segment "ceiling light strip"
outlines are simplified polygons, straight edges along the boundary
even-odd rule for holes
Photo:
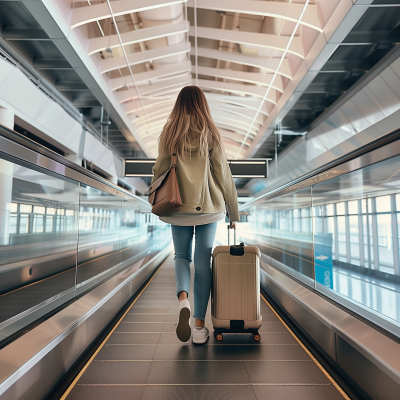
[[[132,81],[135,87],[135,89],[143,111],[145,115],[151,131],[154,137],[154,133],[153,128],[148,118],[146,110],[143,103],[132,71],[131,66],[129,62],[128,57],[125,50],[117,24],[111,7],[110,0],[107,0],[107,2],[116,31],[118,38],[120,42],[121,48],[123,52],[125,60],[131,76]]]
[[[194,21],[195,39],[195,76],[196,86],[198,86],[198,62],[197,47],[198,49],[197,42],[197,2],[198,1],[194,0]]]
[[[269,93],[272,87],[272,85],[276,77],[281,66],[288,51],[292,41],[299,26],[302,18],[308,5],[310,0],[306,0],[305,4],[299,17],[294,28],[287,45],[283,53],[276,70],[275,71],[271,80],[270,85],[267,89],[254,117],[251,124],[241,145],[237,153],[236,158],[237,159],[240,153],[244,146],[246,140],[254,124],[263,105],[266,100]]]

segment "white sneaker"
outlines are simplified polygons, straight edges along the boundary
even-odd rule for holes
[[[193,343],[197,344],[201,344],[205,343],[208,339],[209,335],[209,331],[207,327],[202,328],[196,327],[193,332]]]
[[[185,299],[180,302],[179,303],[180,307],[179,320],[176,330],[177,337],[183,342],[187,342],[190,338],[191,334],[190,319],[190,305],[189,301]]]

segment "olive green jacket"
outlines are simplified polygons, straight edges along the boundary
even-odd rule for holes
[[[237,192],[225,154],[217,147],[208,149],[209,157],[202,158],[198,156],[198,151],[199,145],[195,138],[190,141],[191,147],[191,152],[186,152],[185,159],[178,156],[176,169],[178,182],[183,205],[175,212],[180,213],[216,213],[225,212],[225,204],[228,211],[229,219],[232,222],[240,220],[238,208]],[[166,171],[170,166],[172,156],[164,154],[159,145],[159,155],[153,168],[153,175],[152,183]]]

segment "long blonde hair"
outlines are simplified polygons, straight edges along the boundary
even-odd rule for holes
[[[190,152],[190,148],[189,131],[195,134],[199,141],[199,148],[198,155],[202,158],[206,157],[209,147],[213,148],[217,146],[223,151],[220,134],[211,116],[208,104],[205,96],[201,89],[196,86],[186,86],[180,92],[161,135],[160,136],[160,148],[166,154],[176,153],[183,158],[185,158],[185,152]]]

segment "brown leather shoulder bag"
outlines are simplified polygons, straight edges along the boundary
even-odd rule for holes
[[[176,152],[171,154],[171,164],[168,170],[161,175],[149,188],[149,196],[148,200],[152,207],[152,213],[158,216],[166,216],[178,210],[182,206],[182,202],[180,194],[176,172],[177,158]]]

